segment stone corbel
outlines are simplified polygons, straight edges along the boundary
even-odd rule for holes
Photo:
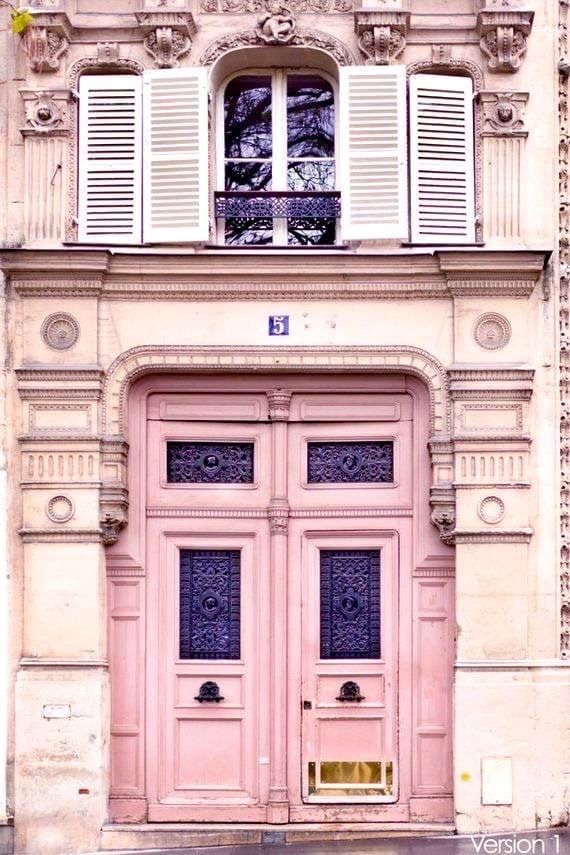
[[[455,504],[455,491],[453,486],[454,472],[453,443],[450,438],[442,437],[436,439],[432,438],[429,443],[429,447],[432,472],[432,485],[430,489],[431,521],[439,531],[442,542],[447,545],[453,545],[456,521]]]
[[[60,88],[54,88],[50,90],[21,89],[20,94],[23,99],[26,119],[26,125],[20,129],[23,136],[36,136],[40,137],[53,136],[68,136],[70,129],[69,104],[72,99],[72,93],[70,89]]]
[[[373,11],[359,9],[354,12],[354,25],[357,36],[359,49],[364,56],[366,65],[387,65],[403,53],[406,43],[406,36],[409,26],[410,16],[409,12],[397,10]]]
[[[101,464],[102,484],[99,500],[99,517],[101,538],[104,545],[112,545],[117,541],[121,530],[128,522],[128,490],[126,485],[127,473],[127,457],[128,447],[126,442],[120,437],[115,438],[111,437],[103,440],[101,448]]]
[[[189,53],[197,29],[192,12],[137,12],[136,16],[140,26],[145,33],[144,48],[153,58],[158,68],[174,68],[178,66],[181,58]]]
[[[44,12],[34,15],[33,23],[26,30],[22,37],[23,44],[31,71],[38,73],[47,73],[58,72],[60,65],[60,60],[68,49],[73,30],[66,13],[62,12],[49,13]]]
[[[534,16],[534,12],[512,9],[503,10],[484,8],[477,14],[477,30],[480,35],[480,48],[487,57],[490,71],[512,73],[517,71],[527,51],[527,39],[531,31]]]
[[[483,125],[482,132],[483,136],[504,137],[528,137],[528,131],[524,128],[525,110],[529,95],[527,92],[507,92],[481,91],[478,96],[483,109]]]

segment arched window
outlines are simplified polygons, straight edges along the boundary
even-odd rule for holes
[[[336,220],[339,210],[339,195],[336,191],[335,137],[335,95],[332,83],[323,74],[312,71],[276,69],[238,75],[232,78],[223,89],[223,152],[219,151],[217,208],[218,220],[218,241],[231,245],[332,245],[336,239]]]

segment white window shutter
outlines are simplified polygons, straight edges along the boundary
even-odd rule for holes
[[[471,243],[475,241],[473,108],[472,81],[466,77],[417,74],[410,77],[410,134],[412,243]]]
[[[407,158],[406,143],[406,79],[404,66],[357,66],[340,68],[340,144],[341,230],[343,239],[371,239],[408,238]]]
[[[87,243],[118,244],[141,243],[141,104],[142,82],[140,77],[132,75],[109,75],[95,76],[84,75],[79,80],[78,241]]]
[[[208,156],[207,69],[203,68],[151,70],[144,73],[143,98],[145,117],[144,142],[144,242],[178,242],[205,241],[209,238],[208,217]]]

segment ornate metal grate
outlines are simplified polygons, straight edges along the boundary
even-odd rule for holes
[[[393,481],[393,441],[356,441],[354,442],[309,442],[307,450],[308,462],[308,483],[384,483]]]
[[[254,443],[241,443],[167,442],[167,483],[216,483],[233,484],[254,483]]]
[[[264,191],[215,192],[215,217],[226,218],[263,218],[267,219],[282,218],[298,218],[323,219],[340,217],[340,192],[336,191],[272,192]]]
[[[322,659],[339,659],[380,658],[380,554],[378,550],[320,550],[320,654]]]
[[[180,659],[240,659],[240,550],[180,550]]]

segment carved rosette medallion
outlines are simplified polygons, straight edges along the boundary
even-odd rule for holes
[[[42,323],[41,332],[41,336],[45,344],[49,347],[56,350],[65,350],[71,348],[78,341],[80,333],[80,328],[76,319],[71,314],[60,312],[47,316]]]
[[[476,320],[474,328],[474,337],[476,342],[485,349],[490,350],[496,350],[504,348],[508,343],[511,337],[511,327],[507,318],[500,314],[496,313],[485,313]]]
[[[74,506],[72,501],[66,495],[57,495],[50,498],[46,506],[46,515],[53,523],[64,523],[68,521],[72,518],[74,511]]]
[[[505,515],[505,506],[503,501],[497,496],[487,496],[480,501],[477,508],[477,512],[481,520],[489,524],[496,524],[502,521]]]

